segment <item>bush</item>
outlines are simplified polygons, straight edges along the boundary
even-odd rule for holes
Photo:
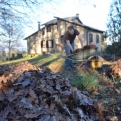
[[[106,48],[106,52],[110,54],[120,54],[121,52],[121,46],[120,42],[115,42],[113,43],[111,44],[113,45],[108,45]]]

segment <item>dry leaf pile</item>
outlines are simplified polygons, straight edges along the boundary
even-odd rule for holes
[[[93,49],[97,49],[96,44],[95,46],[94,42],[93,42],[88,45],[83,46],[83,48],[79,48],[74,51],[73,53],[82,52],[86,50]]]
[[[107,72],[107,75],[111,76],[112,74],[116,77],[117,77],[121,78],[121,59],[120,59],[114,63],[109,69]]]
[[[15,64],[5,68],[1,66],[2,70],[4,70],[4,72],[2,76],[0,76],[0,121],[95,121],[99,120],[100,116],[102,116],[102,112],[98,113],[98,112],[94,105],[94,101],[90,98],[87,96],[83,94],[75,87],[71,86],[68,80],[64,78],[57,74],[55,74],[47,68],[43,69],[34,66],[27,62],[20,62],[22,63]]]

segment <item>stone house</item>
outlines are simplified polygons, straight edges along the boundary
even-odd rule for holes
[[[25,38],[24,40],[27,40],[27,48],[28,54],[41,54],[43,52],[53,52],[54,50],[58,51],[62,49],[55,45],[61,43],[64,33],[67,29],[68,25],[72,25],[80,32],[84,39],[84,43],[85,45],[90,43],[93,42],[95,43],[98,48],[98,51],[101,51],[103,49],[103,45],[102,43],[106,40],[103,37],[103,33],[104,31],[96,29],[96,28],[91,27],[84,25],[80,19],[79,18],[79,14],[76,14],[76,16],[72,17],[63,18],[57,17],[54,19],[43,24],[41,26],[43,25],[45,27],[40,27],[40,23],[38,21],[38,31],[37,31],[34,33]],[[80,42],[78,38],[76,38],[75,41],[75,48],[79,48],[81,47]]]

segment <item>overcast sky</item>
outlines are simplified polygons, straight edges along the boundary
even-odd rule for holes
[[[42,6],[44,7],[40,7],[40,10],[39,10],[35,13],[38,17],[34,20],[34,24],[30,25],[32,26],[32,28],[26,27],[25,32],[25,37],[26,37],[37,31],[38,27],[38,21],[42,22],[40,23],[42,24],[55,18],[53,17],[55,16],[65,18],[63,17],[68,17],[75,16],[78,12],[80,20],[84,23],[83,24],[102,30],[106,30],[107,14],[108,16],[110,4],[111,0],[62,0],[64,1],[54,3],[54,2],[50,4],[49,2],[47,5],[47,3]]]

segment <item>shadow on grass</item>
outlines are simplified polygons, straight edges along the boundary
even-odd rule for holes
[[[43,55],[45,56],[40,56],[32,58],[24,59],[24,58],[10,61],[4,62],[6,63],[1,63],[1,65],[9,65],[21,62],[25,62],[26,61],[31,62],[29,63],[36,65],[34,66],[38,66],[45,65],[57,60],[59,57],[58,55]]]
[[[37,63],[45,60],[51,57],[50,55],[44,55],[46,56],[42,56],[35,58],[27,60],[29,62],[36,65]]]
[[[42,63],[40,59],[40,62],[35,62],[32,64],[39,66],[39,67],[43,67],[48,65],[52,63],[53,62],[55,62],[59,59],[57,58],[49,60],[45,62],[42,61]]]
[[[41,58],[36,58],[31,60],[27,60],[34,65],[41,67],[46,66],[52,63],[52,62],[56,62],[60,57],[61,56],[53,55],[48,56],[50,55],[46,56],[45,56]]]
[[[6,61],[2,63],[0,63],[2,65],[8,65],[17,63],[22,62],[29,61],[30,63],[34,63],[34,61],[37,61],[48,58],[52,55],[46,55],[44,56],[33,57],[27,58],[22,58],[8,61]]]

